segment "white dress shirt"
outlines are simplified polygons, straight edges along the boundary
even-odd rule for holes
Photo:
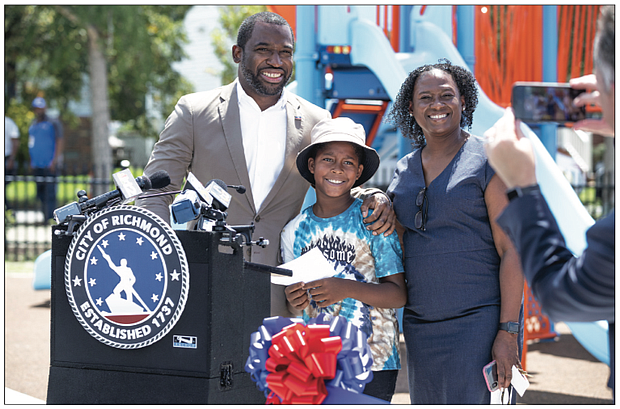
[[[283,167],[285,157],[287,120],[286,115],[286,89],[283,90],[281,97],[274,105],[262,111],[256,102],[246,94],[241,85],[237,82],[237,89],[241,129],[244,150],[251,186],[252,195],[257,213],[266,197],[272,188]]]

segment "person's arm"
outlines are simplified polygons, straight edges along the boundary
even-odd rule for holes
[[[522,133],[520,129],[520,125],[521,121],[516,120],[512,108],[507,108],[501,118],[488,130],[484,134],[485,140],[485,150],[490,164],[509,190],[515,187],[525,187],[537,184],[535,170],[535,158],[531,143]]]
[[[56,139],[54,156],[50,168],[53,172],[58,165],[61,157],[62,157],[64,149],[64,140],[63,129],[62,125],[59,120],[54,120],[53,123],[55,130],[55,137]]]
[[[116,267],[112,261],[110,256],[99,246],[97,246],[101,253],[103,258],[106,260],[112,270],[116,271],[115,269]]]
[[[614,320],[614,241],[614,231],[615,211],[608,217],[596,223],[587,233],[588,247],[578,259],[567,248],[556,221],[536,183],[534,154],[530,141],[520,132],[511,110],[507,109],[503,117],[484,134],[487,139],[485,148],[489,161],[508,187],[530,188],[525,193],[511,201],[496,221],[507,232],[519,253],[524,274],[543,310],[553,320],[579,321]]]
[[[309,299],[306,290],[302,288],[303,283],[300,282],[286,287],[285,289],[285,293],[287,300],[287,308],[294,316],[301,316],[303,310],[309,305]],[[281,256],[283,263],[291,262],[294,258],[293,245],[295,237],[295,221],[290,221],[284,228],[280,235]]]
[[[510,236],[520,255],[524,274],[543,311],[552,321],[563,321],[584,322],[602,320],[614,321],[615,317],[615,212],[597,222],[586,233],[587,247],[579,258],[575,257],[567,247],[554,217],[539,189],[534,189],[519,197],[514,199],[498,218],[498,223]]]
[[[485,199],[495,246],[500,258],[499,277],[501,302],[500,307],[500,317],[499,322],[519,322],[519,317],[524,285],[524,280],[518,255],[508,236],[504,233],[495,220],[508,203],[505,193],[506,187],[498,176],[494,174],[485,191]],[[509,333],[503,330],[498,330],[492,349],[492,356],[497,362],[499,387],[509,387],[512,376],[512,366],[521,367],[518,355],[518,335]]]
[[[352,196],[363,199],[363,203],[361,209],[367,229],[371,231],[375,235],[383,234],[387,237],[394,231],[395,227],[396,216],[394,212],[389,198],[386,193],[376,188],[371,188],[365,189],[358,187],[351,191]],[[369,209],[373,210],[372,214],[368,215]]]
[[[8,161],[7,162],[7,170],[12,170],[15,166],[15,158],[17,157],[17,153],[19,148],[20,141],[19,140],[19,132],[16,137],[11,138],[11,150]]]
[[[177,191],[181,189],[194,153],[193,148],[192,132],[193,127],[191,109],[188,102],[182,97],[171,114],[166,121],[164,129],[161,133],[159,140],[155,145],[148,162],[144,170],[144,174],[152,175],[159,170],[165,170],[169,174],[171,182],[168,186],[153,192],[166,192]],[[153,212],[170,224],[170,213],[169,206],[173,203],[174,195],[170,194],[137,200],[136,205],[143,207]]]
[[[317,280],[307,283],[301,283],[300,290],[308,290],[313,299],[319,307],[326,307],[347,298],[351,298],[362,302],[377,308],[399,308],[404,306],[407,298],[406,287],[403,272],[385,277],[379,279],[379,284],[373,283],[367,283],[334,277]]]

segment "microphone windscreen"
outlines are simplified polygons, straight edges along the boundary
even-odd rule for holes
[[[151,181],[148,176],[144,175],[143,175],[141,176],[140,176],[135,179],[142,191],[147,190],[152,189],[152,185]]]
[[[245,186],[241,185],[239,185],[236,190],[239,194],[243,194],[247,191],[246,190]]]
[[[214,179],[210,182],[213,182],[220,186],[224,191],[227,191],[227,187],[226,183],[219,179]]]
[[[150,177],[151,184],[153,189],[159,189],[165,187],[169,185],[171,181],[168,172],[164,170],[157,170],[159,171],[154,172]]]

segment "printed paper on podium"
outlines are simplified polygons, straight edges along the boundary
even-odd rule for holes
[[[293,271],[292,277],[289,277],[271,274],[271,283],[286,286],[300,282],[310,282],[320,279],[334,276],[336,273],[332,266],[323,255],[318,247],[315,247],[298,258],[287,263],[283,264],[277,267],[288,269]]]

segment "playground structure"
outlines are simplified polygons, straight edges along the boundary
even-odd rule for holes
[[[382,165],[373,184],[385,187],[389,182],[397,160],[411,151],[410,143],[382,120],[390,102],[394,100],[402,83],[410,71],[421,65],[435,63],[441,58],[448,58],[452,63],[471,69],[479,82],[479,100],[471,131],[480,136],[499,119],[510,100],[511,85],[515,81],[563,81],[592,72],[592,46],[599,6],[334,6],[311,6],[271,6],[267,7],[286,18],[296,32],[296,83],[292,87],[297,94],[318,105],[331,110],[333,116],[347,116],[363,125],[367,133],[367,144],[372,146],[381,154]],[[555,163],[557,125],[542,125],[532,130],[524,124],[522,130],[532,140],[537,160],[537,176],[543,194],[546,198],[571,251],[578,256],[586,247],[585,232],[594,222]],[[599,360],[609,364],[609,352],[606,322],[591,323],[567,323],[576,339]],[[553,327],[526,286],[525,297],[526,340],[557,337]],[[310,194],[305,204],[312,203],[314,195]]]
[[[502,114],[504,107],[509,105],[511,84],[515,81],[562,81],[592,72],[592,43],[599,6],[371,6],[310,6],[267,6],[271,10],[285,17],[296,32],[296,82],[291,87],[297,94],[318,105],[330,109],[333,116],[347,116],[366,127],[367,144],[372,146],[381,154],[382,164],[372,183],[385,187],[390,181],[396,161],[411,151],[410,143],[388,124],[383,121],[383,117],[408,73],[420,65],[436,63],[439,58],[445,58],[474,72],[479,84],[479,100],[471,132],[481,136]],[[537,178],[571,250],[578,256],[586,246],[585,231],[593,222],[570,185],[554,162],[556,149],[556,125],[541,126],[536,132],[524,125],[523,131],[532,140],[537,158]],[[596,358],[609,365],[609,352],[606,322],[591,323],[567,323],[576,339]],[[526,286],[525,299],[526,340],[553,338],[558,335]],[[44,253],[35,263],[35,289],[49,288],[49,254]],[[311,191],[304,206],[314,200]]]

